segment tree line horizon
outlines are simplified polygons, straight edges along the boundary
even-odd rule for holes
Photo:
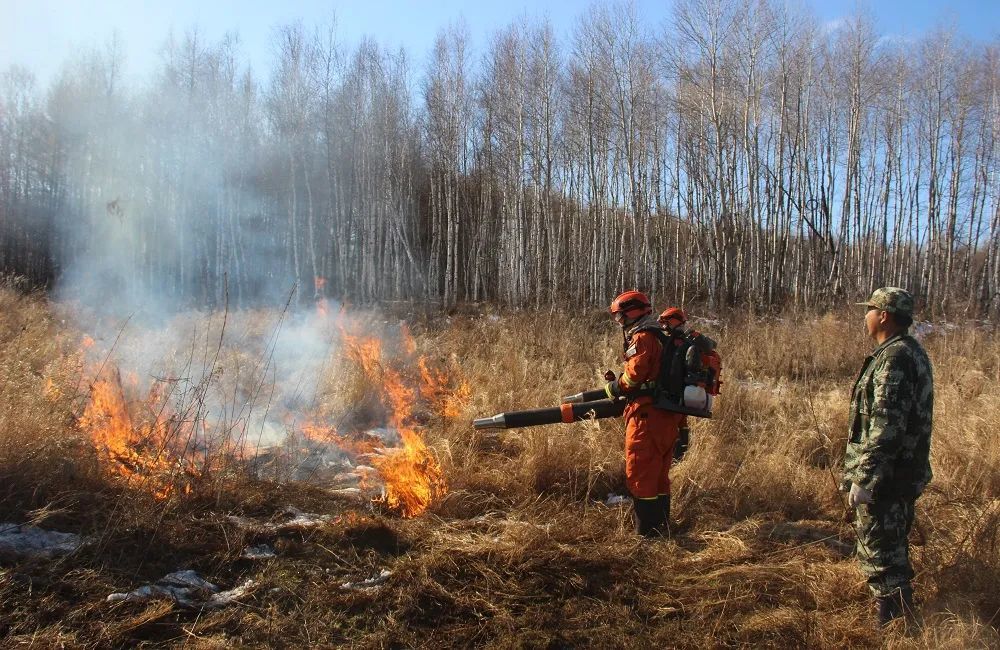
[[[276,288],[297,284],[302,301],[326,295],[358,302],[416,300],[440,303],[489,302],[518,307],[578,304],[603,307],[621,289],[638,288],[675,303],[764,308],[833,306],[887,284],[907,287],[930,315],[1000,316],[1000,42],[968,42],[943,27],[912,41],[881,37],[863,12],[830,27],[778,0],[679,0],[665,25],[644,24],[631,4],[597,4],[581,14],[569,38],[558,40],[548,21],[520,19],[495,32],[481,53],[473,53],[463,26],[442,28],[424,67],[367,39],[347,47],[333,25],[287,24],[274,29],[275,62],[268,80],[257,79],[241,56],[235,35],[208,43],[195,29],[166,41],[158,67],[138,87],[126,88],[118,39],[73,58],[44,89],[23,67],[0,71],[0,269],[46,287],[79,278],[106,293],[127,296],[155,291],[179,303],[257,305]]]

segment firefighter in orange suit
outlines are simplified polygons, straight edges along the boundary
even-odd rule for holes
[[[659,323],[667,334],[673,336],[687,324],[687,318],[685,313],[680,307],[669,307],[661,313],[658,319]],[[690,430],[686,415],[681,418],[678,429],[679,433],[673,452],[673,461],[680,462],[686,453],[690,443]]]
[[[662,345],[655,330],[661,327],[653,313],[651,303],[643,293],[633,290],[620,294],[611,304],[610,311],[616,322],[622,326],[624,339],[624,370],[617,379],[608,383],[605,389],[609,397],[624,396],[629,400],[624,415],[626,426],[625,451],[627,486],[633,497],[636,532],[648,538],[667,534],[670,508],[670,487],[669,472],[679,428],[684,415],[653,407],[652,389],[660,373]]]

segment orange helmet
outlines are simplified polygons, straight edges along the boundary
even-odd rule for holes
[[[683,310],[677,307],[670,307],[661,313],[658,319],[660,323],[669,327],[674,328],[678,327],[686,322],[686,315]]]
[[[609,309],[610,313],[614,315],[621,313],[626,319],[630,321],[651,313],[652,309],[651,302],[645,294],[636,290],[631,290],[623,293],[616,297],[612,302]]]

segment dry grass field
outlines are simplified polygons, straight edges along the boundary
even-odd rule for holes
[[[142,476],[111,475],[83,419],[93,383],[75,322],[40,296],[0,290],[0,520],[83,534],[88,541],[78,552],[56,559],[0,558],[0,636],[3,648],[176,647],[428,647],[565,648],[760,647],[997,647],[1000,602],[1000,335],[971,324],[934,325],[923,336],[935,366],[936,408],[932,460],[935,479],[919,502],[912,542],[922,629],[876,631],[863,578],[849,554],[854,537],[835,484],[844,445],[849,387],[868,347],[858,313],[800,317],[714,316],[695,324],[719,340],[725,381],[714,419],[694,422],[690,453],[673,471],[675,532],[671,540],[642,541],[631,532],[627,507],[606,504],[608,494],[623,494],[622,423],[614,420],[488,433],[471,429],[473,417],[556,404],[560,396],[597,386],[604,369],[617,367],[618,335],[602,314],[469,312],[450,316],[405,313],[402,308],[354,317],[356,322],[407,321],[414,350],[388,354],[406,341],[383,337],[383,358],[421,358],[447,376],[433,395],[410,394],[405,406],[386,399],[378,382],[420,373],[335,352],[323,367],[308,412],[352,431],[385,422],[412,425],[440,463],[443,481],[426,512],[412,517],[321,481],[272,480],[235,459],[246,446],[200,455],[224,460],[165,489]],[[234,397],[271,384],[253,363],[268,351],[249,342],[266,336],[274,314],[237,315],[207,374],[184,398],[196,422],[211,385],[229,386]],[[227,588],[253,580],[249,594],[227,607],[187,609],[167,600],[108,603],[107,594],[133,589],[184,568]],[[288,507],[329,517],[322,525],[300,529],[268,529]],[[256,561],[241,556],[245,546],[267,543],[276,557]],[[132,474],[178,470],[132,459]],[[210,334],[222,319],[204,316]]]

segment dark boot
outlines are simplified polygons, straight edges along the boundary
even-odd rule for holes
[[[638,534],[648,538],[657,537],[661,535],[661,529],[663,525],[662,516],[662,511],[658,499],[645,499],[635,498],[633,502],[635,518],[635,529]]]
[[[673,450],[673,458],[674,462],[680,462],[683,458],[689,446],[690,429],[686,426],[681,426],[678,431],[678,435]]]
[[[893,595],[876,597],[878,612],[878,623],[880,627],[884,627],[901,614],[898,599]]]
[[[893,620],[900,617],[904,617],[911,620],[913,616],[913,599],[912,588],[908,586],[898,589],[888,596],[877,597],[879,627],[885,627]]]
[[[671,527],[670,516],[670,512],[671,498],[669,494],[664,495],[659,495],[657,498],[657,505],[660,510],[662,520],[661,529],[661,534],[665,536],[669,536]]]

